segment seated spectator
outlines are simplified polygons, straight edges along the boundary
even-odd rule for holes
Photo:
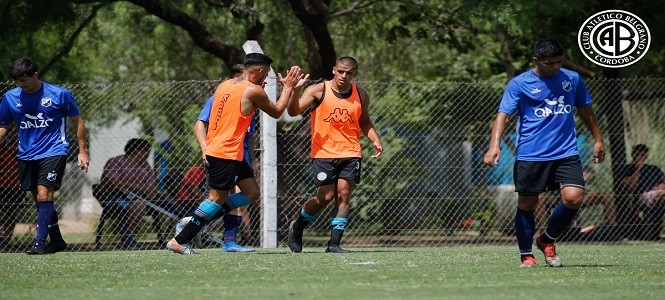
[[[646,164],[649,152],[649,148],[643,144],[639,144],[633,147],[632,154],[633,163],[626,166],[621,176],[622,180],[622,186],[628,195],[630,200],[637,208],[643,212],[643,221],[644,226],[641,233],[635,237],[637,237],[649,240],[659,239],[663,218],[663,210],[665,198],[665,173],[658,167],[654,165]]]
[[[6,139],[0,141],[0,205],[2,205],[2,211],[0,211],[0,226],[2,226],[2,231],[0,231],[0,247],[10,246],[9,244],[13,235],[14,230],[19,217],[19,207],[15,204],[24,202],[26,199],[26,192],[21,190],[19,178],[17,153],[18,149],[16,135],[9,133]]]
[[[124,148],[125,154],[109,159],[105,165],[102,174],[99,185],[100,195],[106,195],[107,199],[98,199],[113,201],[128,212],[127,217],[127,224],[122,224],[124,230],[122,240],[124,248],[139,250],[144,247],[136,238],[137,229],[142,218],[146,213],[146,203],[127,195],[124,191],[128,191],[136,194],[145,199],[153,199],[157,197],[158,186],[156,174],[152,167],[149,164],[147,160],[150,154],[151,146],[149,142],[143,139],[135,138],[129,140]]]

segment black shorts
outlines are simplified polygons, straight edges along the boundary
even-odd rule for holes
[[[312,158],[312,168],[314,180],[317,187],[336,183],[338,179],[344,179],[351,180],[358,184],[360,183],[361,171],[361,164],[362,158]]]
[[[547,191],[555,191],[567,186],[575,186],[584,189],[585,185],[582,166],[579,156],[576,155],[552,161],[516,161],[514,167],[514,174],[515,190],[521,195],[535,195]]]
[[[250,166],[244,160],[240,161],[217,158],[210,156],[206,156],[209,166],[208,165],[207,179],[210,187],[219,190],[227,191],[232,189],[239,181],[250,178],[254,178],[253,172]]]
[[[21,189],[27,191],[32,191],[37,190],[38,185],[53,187],[54,191],[56,191],[60,189],[66,165],[66,156],[53,156],[35,160],[19,160],[19,168],[21,183]]]

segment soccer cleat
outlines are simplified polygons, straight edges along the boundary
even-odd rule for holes
[[[525,255],[521,256],[521,263],[520,268],[527,268],[536,267],[539,265],[538,264],[534,256],[532,255]]]
[[[554,244],[552,243],[545,243],[541,241],[541,237],[540,236],[536,238],[536,244],[539,250],[541,250],[545,255],[545,257],[547,264],[553,267],[558,267],[562,266],[562,261],[560,257],[556,254],[556,249]]]
[[[333,245],[329,244],[325,251],[327,253],[350,253],[350,251],[348,250],[343,249],[338,245]]]
[[[247,247],[244,247],[234,242],[225,242],[221,249],[222,252],[237,252],[242,253],[255,252],[255,249]]]
[[[31,255],[39,255],[50,254],[47,252],[47,248],[46,244],[34,243],[32,247],[25,252],[26,254]]]
[[[185,255],[196,254],[193,249],[192,245],[190,244],[180,244],[174,239],[172,239],[167,243],[166,248],[176,253],[183,254]]]
[[[303,252],[302,251],[302,245],[303,247],[302,238],[303,233],[302,230],[296,230],[294,226],[295,226],[295,220],[290,223],[289,229],[288,242],[288,246],[292,252],[297,253]]]
[[[51,254],[63,251],[63,250],[67,249],[68,246],[66,242],[64,240],[62,241],[56,242],[52,242],[47,245],[46,250],[47,253]]]

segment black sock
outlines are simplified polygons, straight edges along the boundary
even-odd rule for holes
[[[294,225],[294,229],[301,231],[305,229],[308,225],[310,222],[311,221],[307,221],[301,214],[298,214],[298,218],[296,220]]]
[[[331,237],[328,243],[329,246],[339,246],[341,242],[342,237],[344,232],[344,230],[336,229],[332,229],[331,232]]]
[[[203,228],[208,222],[208,221],[196,215],[193,215],[191,221],[187,223],[181,232],[177,235],[176,235],[175,239],[178,244],[186,244],[190,242],[194,238],[198,232],[200,232]]]

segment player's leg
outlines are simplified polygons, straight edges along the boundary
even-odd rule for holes
[[[335,202],[334,217],[330,219],[331,227],[331,237],[327,244],[326,252],[341,253],[346,253],[350,251],[345,250],[340,247],[342,237],[348,223],[348,218],[350,211],[350,206],[349,202],[355,183],[354,181],[346,179],[339,179],[337,183],[337,195]]]
[[[224,244],[221,248],[223,252],[254,252],[256,249],[240,246],[242,245],[237,244],[237,236],[240,226],[243,221],[243,216],[246,212],[245,207],[240,207],[223,216],[224,228]],[[255,200],[259,198],[259,192],[258,187],[253,177],[241,180],[235,188],[235,194],[243,192],[246,195]]]
[[[554,243],[559,236],[567,229],[575,217],[584,200],[584,191],[585,183],[583,177],[582,166],[578,156],[573,156],[559,160],[554,171],[555,176],[555,180],[561,187],[561,194],[562,200],[555,208],[550,216],[548,226],[544,233],[536,239],[536,243],[539,249],[545,254],[547,263],[551,266],[557,267],[562,265],[561,259],[556,253]]]
[[[246,206],[259,197],[258,190],[252,177],[251,170],[246,163],[232,160],[221,159],[209,156],[206,159],[209,163],[208,174],[208,180],[210,187],[210,191],[207,199],[200,204],[194,213],[191,219],[180,232],[167,244],[167,248],[175,252],[183,254],[192,254],[191,240],[209,223],[216,218],[229,212],[239,207]],[[230,191],[236,184],[236,179],[242,193],[229,195]],[[254,189],[246,189],[246,183],[250,181],[254,183]]]
[[[338,179],[336,185],[337,193],[335,201],[335,216],[331,220],[331,235],[326,252],[345,253],[350,251],[340,248],[341,239],[348,223],[348,218],[350,211],[350,202],[351,194],[356,184],[360,183],[361,171],[361,158],[347,158],[339,159],[335,169],[339,171]]]
[[[315,182],[317,186],[316,196],[311,198],[305,202],[302,208],[298,211],[296,219],[290,223],[289,228],[288,245],[292,252],[302,252],[302,237],[304,229],[313,221],[316,215],[336,197],[336,184],[337,178],[333,170],[333,159],[312,159],[312,169]]]
[[[29,254],[45,254],[58,252],[65,249],[67,246],[61,234],[58,224],[58,217],[53,198],[54,192],[60,188],[66,164],[66,156],[53,156],[28,163],[29,169],[26,174],[29,178],[25,178],[26,183],[31,189],[32,196],[36,200],[37,208],[37,228],[33,247],[26,252]],[[50,244],[45,243],[48,236],[50,239]],[[22,187],[23,189],[24,176],[22,173]]]
[[[515,217],[515,232],[520,254],[521,267],[535,267],[537,264],[532,249],[534,235],[536,228],[535,212],[539,199],[539,195],[546,191],[552,164],[548,162],[515,161],[514,172],[515,189],[518,194],[518,202]]]

